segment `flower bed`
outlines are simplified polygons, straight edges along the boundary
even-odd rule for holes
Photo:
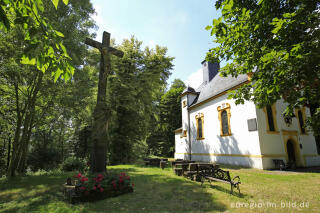
[[[124,173],[120,173],[120,175],[110,175],[104,176],[103,174],[93,175],[88,177],[80,173],[73,176],[74,180],[70,182],[70,178],[64,186],[64,194],[67,199],[72,203],[79,202],[84,202],[100,200],[110,197],[121,195],[126,193],[133,192],[133,188],[134,184],[131,181],[130,177]]]

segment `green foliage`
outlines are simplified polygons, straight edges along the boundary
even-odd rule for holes
[[[0,31],[7,31],[20,25],[25,31],[25,43],[23,52],[23,56],[21,59],[21,63],[35,66],[39,71],[46,72],[50,68],[55,77],[55,81],[61,76],[66,80],[70,79],[70,76],[74,74],[74,68],[71,63],[71,58],[66,51],[66,49],[61,39],[64,35],[60,32],[54,29],[46,17],[43,16],[47,1],[37,0],[20,1],[18,0],[5,0],[0,2]],[[60,0],[52,0],[52,1],[56,9]],[[65,8],[68,3],[68,0],[63,0]],[[40,51],[33,51],[37,49]]]
[[[244,86],[231,95],[239,103],[243,103],[244,100],[253,100],[259,107],[263,107],[283,98],[289,105],[286,111],[289,115],[295,107],[308,106],[315,105],[320,107],[320,70],[319,37],[320,15],[319,11],[320,5],[318,1],[292,1],[286,0],[282,1],[274,0],[263,1],[239,0],[220,0],[216,2],[216,8],[221,10],[221,17],[213,20],[212,26],[208,26],[206,29],[211,31],[211,35],[215,37],[214,41],[220,45],[211,49],[207,54],[207,60],[225,60],[229,63],[221,69],[222,75],[230,75],[235,76],[242,74],[253,72],[252,82]],[[313,114],[311,119],[320,120],[318,114]],[[319,134],[319,128],[313,128],[315,134]]]
[[[3,131],[0,138],[0,144],[6,143],[10,137],[17,152],[12,152],[11,159],[17,153],[17,159],[21,158],[20,162],[27,162],[28,155],[31,156],[29,163],[31,168],[35,170],[39,168],[51,169],[71,153],[72,144],[68,142],[74,132],[81,128],[82,123],[90,123],[89,114],[91,109],[88,103],[92,102],[91,95],[95,92],[90,80],[95,79],[95,71],[82,69],[80,65],[84,63],[85,55],[87,55],[87,47],[82,43],[89,34],[89,29],[95,26],[90,16],[94,11],[90,1],[70,1],[69,6],[61,5],[57,11],[49,0],[43,0],[45,9],[39,12],[46,21],[52,25],[61,39],[63,33],[64,48],[68,50],[72,59],[71,65],[78,68],[71,81],[65,82],[56,74],[54,66],[49,66],[46,73],[39,72],[35,66],[21,63],[21,57],[28,63],[37,65],[37,61],[24,56],[25,47],[29,45],[29,41],[24,39],[28,31],[19,25],[12,25],[9,32],[0,32],[0,50],[2,54],[0,61],[0,127]],[[43,50],[38,47],[34,47],[29,50],[35,55],[40,54]],[[56,76],[56,84],[52,80],[52,76]],[[42,159],[47,157],[48,165]],[[62,19],[64,24],[61,24]]]
[[[61,158],[59,150],[55,147],[53,147],[50,149],[38,146],[35,148],[33,148],[29,155],[28,161],[27,163],[32,171],[43,170],[48,171],[58,167],[59,162],[61,162]]]
[[[86,166],[86,161],[83,159],[77,158],[73,156],[72,156],[65,159],[61,166],[63,171],[84,171],[87,165]]]
[[[167,92],[162,95],[158,105],[157,106],[158,111],[156,111],[153,121],[153,125],[151,125],[151,134],[148,138],[147,143],[148,141],[149,154],[160,156],[173,156],[174,150],[175,141],[174,136],[174,130],[181,127],[182,116],[181,109],[181,95],[185,87],[184,82],[179,79],[175,79],[170,88]]]
[[[158,46],[154,49],[145,48],[143,51],[141,48],[142,43],[133,37],[130,39],[124,40],[122,44],[117,47],[125,53],[122,59],[114,57],[112,60],[113,72],[110,76],[108,85],[109,105],[112,110],[112,115],[111,122],[109,126],[110,146],[110,163],[114,164],[131,162],[137,158],[146,155],[147,148],[146,139],[149,133],[150,121],[153,115],[154,106],[153,103],[161,90],[165,87],[166,82],[173,66],[172,63],[173,58],[166,55],[168,49]]]

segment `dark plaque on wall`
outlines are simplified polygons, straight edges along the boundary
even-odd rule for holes
[[[248,126],[248,131],[256,131],[257,129],[257,125],[256,118],[252,118],[254,119],[249,119],[247,120]]]

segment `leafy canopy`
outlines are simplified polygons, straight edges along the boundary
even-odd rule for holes
[[[54,29],[47,19],[42,14],[44,10],[43,0],[27,0],[23,1],[19,0],[2,0],[0,3],[0,30],[5,32],[18,25],[22,26],[26,31],[25,38],[26,44],[24,49],[24,53],[21,59],[21,64],[28,64],[36,66],[37,69],[43,72],[47,71],[49,67],[52,69],[55,81],[62,75],[62,78],[68,80],[74,72],[74,67],[70,64],[71,59],[67,53],[66,49],[62,42],[64,34]],[[59,0],[51,0],[57,10],[59,1]],[[68,0],[62,0],[65,5],[68,5]]]
[[[252,81],[229,96],[236,99],[236,103],[242,103],[246,100],[253,100],[259,107],[263,107],[276,101],[282,98],[288,105],[285,114],[288,115],[292,113],[294,108],[303,106],[318,107],[318,110],[314,113],[309,121],[313,128],[314,132],[320,132],[320,95],[319,91],[320,85],[320,49],[319,45],[320,27],[320,1],[312,0],[305,1],[293,0],[218,0],[216,3],[216,9],[220,9],[222,15],[218,19],[214,19],[212,25],[206,27],[206,29],[211,31],[211,35],[215,37],[214,41],[219,45],[211,49],[207,54],[207,60],[213,61],[220,60],[225,60],[229,63],[221,69],[222,75],[229,75],[236,76],[240,74],[248,73],[252,74]]]

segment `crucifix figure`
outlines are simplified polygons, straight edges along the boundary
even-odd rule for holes
[[[96,41],[89,38],[86,38],[85,44],[93,47],[98,49],[101,53],[100,66],[98,87],[97,102],[95,109],[93,114],[94,120],[91,139],[92,139],[91,164],[91,171],[95,173],[102,172],[106,172],[106,160],[107,142],[108,138],[107,137],[108,119],[110,110],[108,108],[106,102],[106,97],[107,77],[111,70],[111,66],[110,57],[111,54],[115,55],[119,57],[123,57],[123,52],[114,48],[110,47],[110,33],[104,31],[103,36],[102,43]]]

